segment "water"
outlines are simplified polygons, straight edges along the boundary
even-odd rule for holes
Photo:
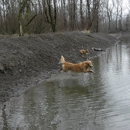
[[[95,74],[81,74],[63,73],[59,73],[46,80],[46,81],[26,91],[23,95],[8,102],[6,104],[0,112],[0,129],[3,130],[66,130],[124,130],[130,130],[130,44],[130,40],[125,40],[111,48],[107,50],[107,52],[99,56],[92,59],[94,67]]]

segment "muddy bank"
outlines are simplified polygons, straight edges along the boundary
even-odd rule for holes
[[[0,104],[1,104],[6,101],[13,97],[17,97],[30,87],[31,87],[37,84],[50,76],[52,75],[50,74],[58,73],[59,66],[58,64],[61,53],[68,61],[74,62],[74,63],[86,60],[86,58],[81,56],[79,53],[79,49],[89,49],[89,58],[95,56],[103,52],[97,51],[93,51],[92,47],[97,48],[101,48],[105,50],[115,44],[117,36],[111,36],[107,34],[99,33],[92,33],[88,34],[80,32],[65,32],[63,33],[57,33],[53,34],[51,33],[47,34],[33,35],[21,37],[0,37],[0,92]]]

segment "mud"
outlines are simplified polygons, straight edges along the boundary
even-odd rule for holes
[[[1,36],[0,39],[0,107],[6,101],[12,99],[10,98],[16,97],[20,95],[29,88],[43,81],[47,78],[48,78],[53,74],[59,73],[59,71],[60,65],[58,64],[60,57],[60,55],[64,55],[67,61],[73,62],[75,63],[86,60],[86,57],[81,56],[79,52],[79,49],[89,49],[89,58],[96,56],[104,52],[106,49],[112,46],[116,43],[117,39],[115,38],[119,35],[116,35],[112,36],[107,34],[101,33],[92,33],[88,34],[80,32],[65,32],[61,33],[52,33],[36,35],[32,35],[21,37],[12,37],[14,36],[7,37]],[[100,48],[104,51],[95,51],[91,48]]]

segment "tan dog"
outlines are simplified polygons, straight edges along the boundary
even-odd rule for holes
[[[64,72],[71,71],[80,73],[81,72],[85,73],[89,72],[96,73],[94,71],[89,69],[89,68],[93,66],[91,61],[89,60],[75,64],[70,62],[66,62],[64,57],[62,55],[59,63],[63,64],[62,65],[62,68],[59,70],[63,70]]]
[[[86,55],[88,53],[88,49],[84,50],[85,49],[83,49],[79,50],[79,51],[81,55]]]

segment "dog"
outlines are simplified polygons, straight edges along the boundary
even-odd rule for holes
[[[91,72],[92,73],[96,73],[94,71],[89,69],[90,68],[93,66],[92,62],[89,60],[75,64],[70,62],[66,62],[64,57],[62,54],[59,62],[60,63],[62,64],[61,70],[60,68],[60,72],[62,69],[64,72],[73,71],[71,72],[84,73]]]
[[[83,55],[87,55],[88,51],[88,49],[84,50],[85,49],[82,49],[78,51],[81,53],[79,54]]]
[[[79,51],[81,55],[86,57],[88,61],[89,57],[89,50],[87,48],[86,50],[83,49],[79,50]]]

